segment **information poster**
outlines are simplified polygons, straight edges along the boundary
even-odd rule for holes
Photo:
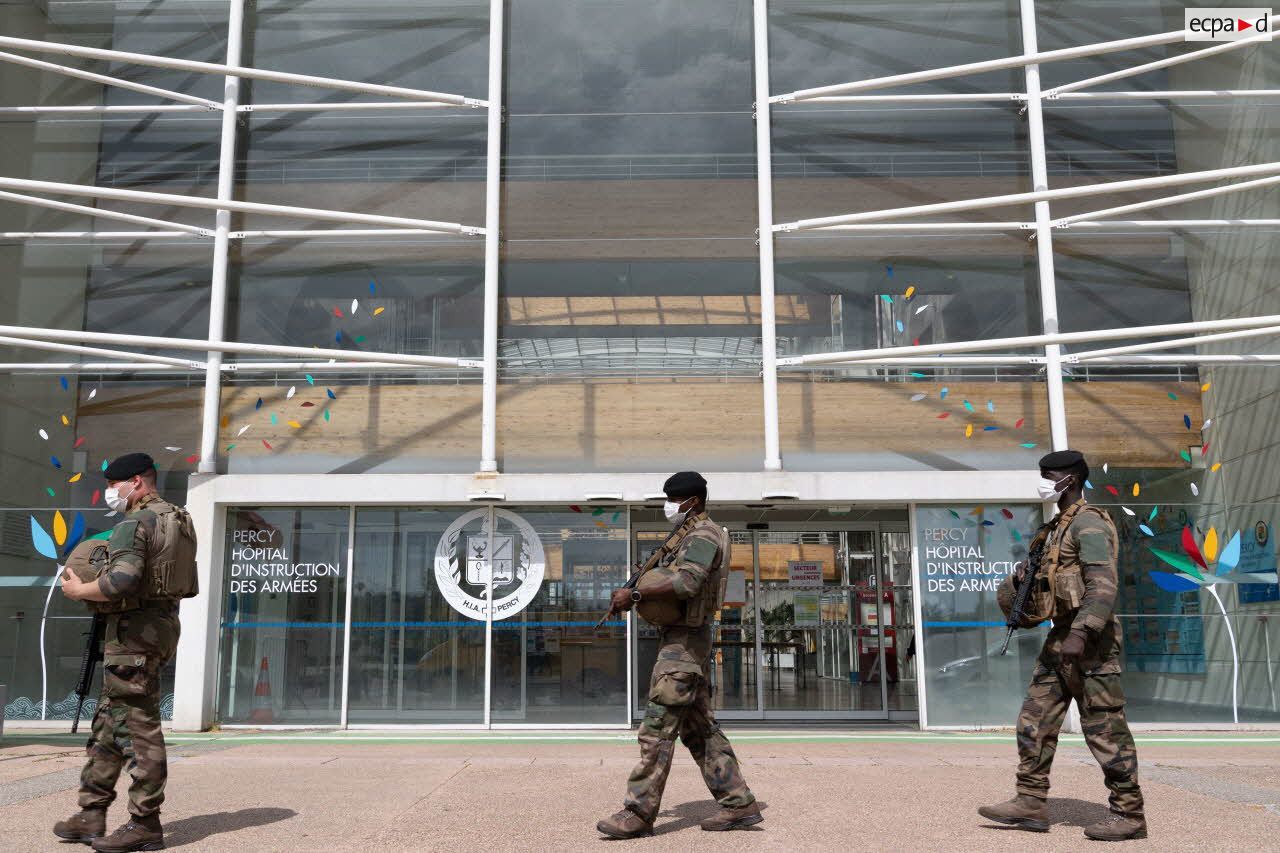
[[[1169,570],[1149,551],[1152,547],[1175,553],[1181,553],[1181,531],[1186,519],[1160,517],[1162,531],[1151,538],[1137,530],[1132,521],[1122,520],[1118,528],[1120,535],[1120,582],[1116,611],[1127,615],[1123,620],[1126,668],[1138,672],[1196,674],[1205,672],[1204,635],[1199,591],[1171,592],[1159,588],[1151,578],[1150,570]]]
[[[796,592],[793,597],[794,615],[794,624],[798,627],[817,627],[820,623],[820,592]]]

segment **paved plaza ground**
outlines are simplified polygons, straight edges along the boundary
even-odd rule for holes
[[[715,810],[687,753],[678,754],[654,838],[625,842],[599,840],[593,824],[619,807],[625,778],[638,753],[631,732],[355,732],[221,733],[171,736],[169,799],[163,810],[169,848],[187,851],[498,851],[626,850],[771,851],[1047,851],[1097,849],[1103,845],[1083,839],[1080,827],[1106,816],[1102,776],[1078,736],[1065,736],[1054,771],[1050,834],[1032,834],[989,827],[975,807],[1011,795],[1014,747],[1011,733],[933,734],[896,730],[729,729],[748,779],[765,808],[766,821],[749,832],[702,833],[697,822]],[[1120,847],[1156,851],[1280,850],[1280,733],[1137,735],[1152,836]],[[68,735],[9,729],[0,745],[0,849],[7,851],[70,851],[50,834],[51,824],[74,811],[83,740]],[[125,819],[125,779],[109,820],[113,827]]]

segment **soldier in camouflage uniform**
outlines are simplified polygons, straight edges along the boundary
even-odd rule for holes
[[[88,759],[82,771],[78,814],[55,825],[54,834],[66,840],[91,842],[93,849],[105,853],[164,849],[159,813],[167,777],[166,747],[161,730],[160,671],[174,656],[179,636],[178,597],[194,594],[194,533],[185,511],[169,504],[157,494],[155,465],[149,455],[137,453],[119,457],[106,468],[107,500],[113,509],[127,510],[126,519],[115,527],[108,543],[108,563],[98,579],[84,583],[68,571],[63,577],[63,592],[70,598],[94,603],[106,616],[102,693],[87,746]],[[116,781],[126,761],[133,781],[129,790],[130,821],[104,839],[106,811],[115,798]],[[183,564],[190,561],[191,581],[172,598],[175,579],[185,574]],[[185,535],[189,542],[175,541]]]
[[[643,600],[679,604],[677,623],[661,627],[658,656],[652,674],[646,711],[638,732],[641,758],[629,777],[623,810],[596,825],[599,832],[609,837],[625,839],[651,834],[671,765],[677,736],[681,739],[701,769],[704,781],[722,809],[700,825],[704,831],[721,831],[745,828],[763,820],[758,803],[742,777],[734,751],[715,719],[709,680],[712,648],[712,620],[718,607],[721,582],[728,572],[729,546],[727,534],[706,515],[706,481],[695,472],[680,472],[664,483],[668,521],[693,518],[695,523],[674,548],[671,562],[650,571],[662,573],[659,581],[644,584],[643,590],[619,589],[613,593],[612,606],[621,613]]]
[[[1085,741],[1101,766],[1110,795],[1110,818],[1083,830],[1090,839],[1112,841],[1147,837],[1143,799],[1138,781],[1136,747],[1125,717],[1120,663],[1122,632],[1114,611],[1117,588],[1118,536],[1109,515],[1085,502],[1082,490],[1090,472],[1082,454],[1071,450],[1052,453],[1040,460],[1043,495],[1048,501],[1058,494],[1059,514],[1051,524],[1040,571],[1046,576],[1054,565],[1053,623],[1037,662],[1017,724],[1017,744],[1020,757],[1015,798],[1005,803],[979,808],[979,814],[993,821],[1033,831],[1048,831],[1047,804],[1050,770],[1060,729],[1072,700],[1078,704]],[[1014,581],[1007,579],[1001,598],[1007,604]],[[1016,578],[1021,581],[1023,566],[1019,566]]]

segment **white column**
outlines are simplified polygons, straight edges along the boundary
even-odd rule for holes
[[[218,678],[218,655],[223,599],[223,573],[226,526],[225,511],[214,500],[215,476],[195,474],[190,479],[186,506],[192,517],[197,537],[197,560],[199,583],[199,596],[182,601],[180,608],[181,633],[176,655],[175,694],[172,728],[179,731],[201,731],[212,725]]]
[[[216,212],[209,312],[208,341],[220,342],[224,339],[230,221],[230,210],[220,210]],[[211,350],[208,354],[203,400],[200,457],[197,470],[202,473],[216,473],[220,404],[220,389],[223,353]],[[232,199],[235,170],[236,126],[240,81],[238,77],[225,76],[220,146],[217,199],[223,201]],[[240,65],[244,9],[244,0],[230,0],[227,42],[227,65]]]
[[[499,254],[501,155],[501,134],[504,109],[502,86],[505,0],[490,0],[489,60],[486,171],[486,198],[484,268],[483,347],[481,441],[481,472],[494,472],[498,470],[496,455],[496,403],[499,294]]]
[[[761,314],[763,403],[765,451],[764,469],[771,471],[781,470],[777,381],[773,219],[768,14],[767,0],[753,0],[755,125],[757,158],[758,231]]]
[[[1035,234],[1043,332],[1055,335],[1059,330],[1050,210],[1048,201],[1035,202]],[[1027,115],[1034,192],[1047,190],[1047,160],[1045,146],[1039,64],[1025,65],[1025,78],[1027,89]],[[1047,389],[1052,447],[1056,450],[1065,449],[1068,445],[1066,416],[1061,366],[1061,345],[1052,344],[1045,347]],[[1024,54],[1039,53],[1034,0],[1019,0]]]

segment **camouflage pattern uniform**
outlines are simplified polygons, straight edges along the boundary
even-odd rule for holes
[[[150,562],[164,544],[158,541],[157,513],[169,508],[164,500],[153,494],[144,496],[114,530],[109,543],[109,564],[99,580],[100,588],[111,600],[106,617],[103,690],[87,745],[88,759],[82,771],[79,804],[82,809],[106,809],[115,800],[115,784],[126,761],[133,781],[129,791],[129,811],[138,818],[158,814],[163,801],[167,772],[166,748],[161,729],[160,696],[160,671],[175,653],[180,631],[177,601],[147,598]]]
[[[713,602],[699,614],[692,613],[701,601],[715,600],[722,576],[727,572],[727,554],[720,527],[704,514],[679,545],[669,565],[653,570],[671,573],[674,588],[691,616],[685,621],[700,625],[678,625],[660,628],[658,657],[652,673],[647,708],[638,733],[641,758],[628,779],[625,807],[650,823],[656,818],[674,754],[675,740],[679,737],[701,769],[705,785],[723,808],[740,808],[756,801],[742,776],[734,751],[715,719],[709,680],[711,667]]]
[[[1123,633],[1116,615],[1118,537],[1111,519],[1093,508],[1080,508],[1064,530],[1056,528],[1051,532],[1046,552],[1056,544],[1060,547],[1056,575],[1053,625],[1040,654],[1017,723],[1017,742],[1020,758],[1017,776],[1017,793],[1047,799],[1050,769],[1061,727],[1072,699],[1078,704],[1085,741],[1103,770],[1113,812],[1128,817],[1143,818],[1143,798],[1138,784],[1136,747],[1125,717],[1120,660]],[[1086,633],[1085,654],[1076,662],[1063,662],[1059,649],[1072,630]]]

